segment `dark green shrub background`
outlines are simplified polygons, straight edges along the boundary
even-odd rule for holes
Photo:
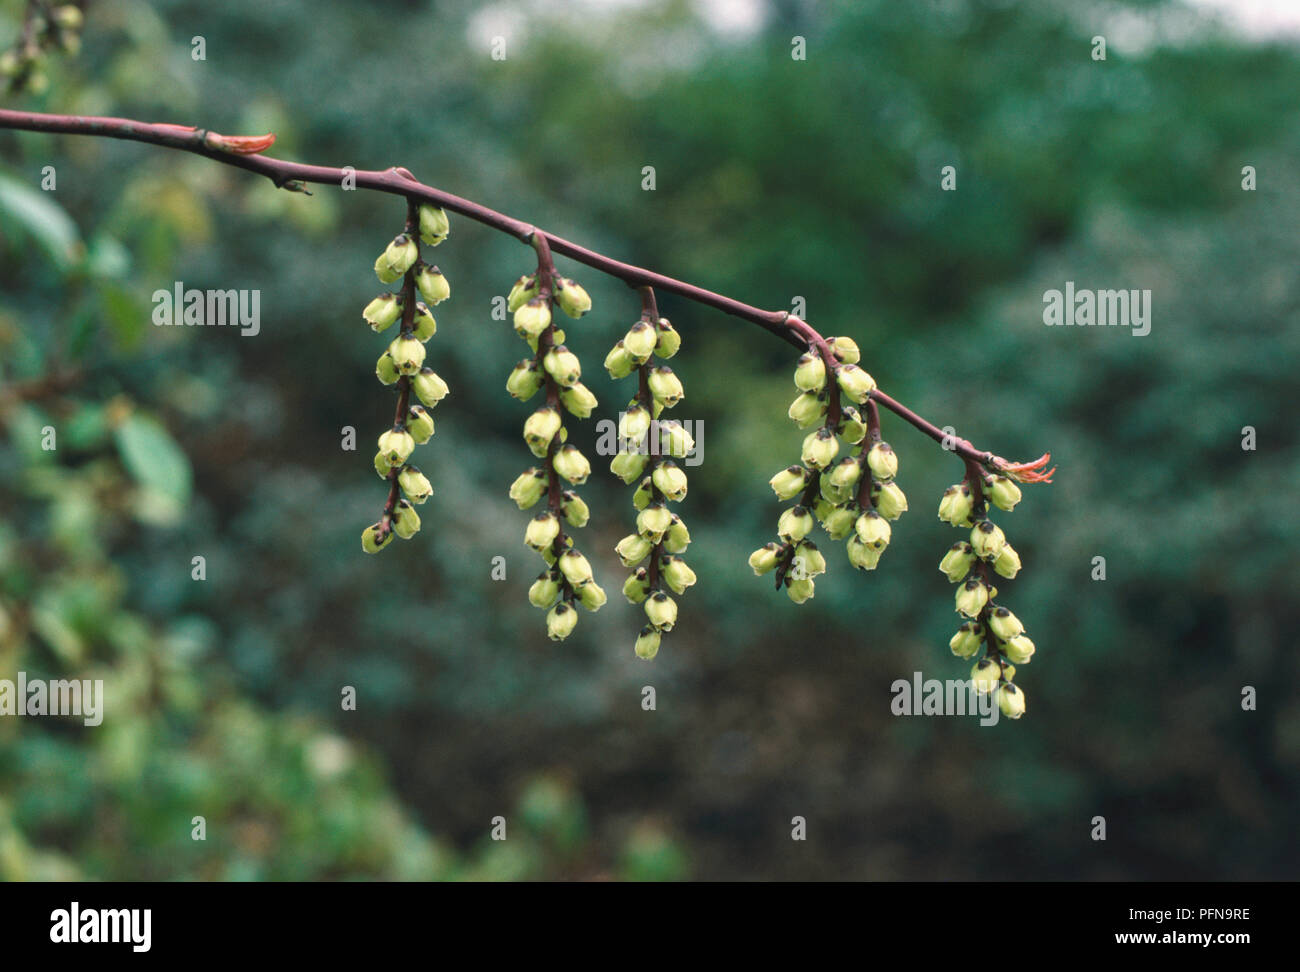
[[[963,677],[945,645],[956,619],[938,560],[954,535],[933,513],[960,464],[886,415],[911,504],[877,573],[855,574],[832,543],[815,600],[798,609],[744,566],[779,513],[765,480],[796,457],[801,435],[786,419],[793,354],[756,328],[666,296],[661,307],[683,333],[684,417],[704,422],[705,456],[683,508],[701,581],[681,602],[682,621],[653,665],[631,655],[639,613],[621,601],[613,546],[633,519],[629,492],[602,471],[583,490],[594,516],[579,536],[612,600],[557,646],[523,595],[538,567],[505,487],[531,460],[518,435],[526,411],[502,387],[522,347],[489,307],[530,264],[527,248],[460,218],[435,257],[454,287],[429,354],[453,389],[419,458],[436,489],[418,539],[364,559],[356,539],[383,502],[367,445],[391,415],[391,397],[370,375],[383,342],[358,322],[377,286],[370,264],[403,219],[400,200],[321,188],[308,198],[199,159],[131,143],[0,133],[0,672],[106,678],[106,723],[0,719],[0,874],[7,878],[623,877],[628,878],[1250,878],[1294,876],[1297,861],[1296,432],[1300,58],[1293,44],[1251,44],[1168,4],[771,2],[758,32],[716,30],[686,2],[567,14],[539,4],[233,2],[224,4],[104,0],[91,10],[82,55],[54,63],[51,92],[5,105],[278,133],[275,156],[365,169],[405,164],[420,178],[617,256],[771,308],[801,296],[822,333],[853,335],[881,386],[923,413],[1007,457],[1052,452],[1061,472],[1002,521],[1026,566],[1006,595],[1040,648],[1021,676],[1030,712],[1018,725],[892,717],[889,686],[896,677]],[[262,334],[150,326],[150,293],[180,280],[190,287],[261,289]],[[608,416],[632,393],[598,367],[638,310],[627,288],[561,260],[593,293],[595,312],[567,330]],[[1152,333],[1043,327],[1041,295],[1064,284],[1153,290]],[[81,369],[70,391],[18,403],[14,384]],[[137,461],[175,442],[171,469]],[[358,687],[358,711],[339,712],[340,685]],[[511,840],[487,840],[495,815],[508,817]],[[36,190],[45,164],[57,166],[57,192]],[[958,167],[958,191],[938,191],[945,164]],[[1104,64],[1088,56],[1096,33],[1111,40]],[[7,2],[0,40],[15,32],[18,3]],[[59,429],[59,450],[39,450],[43,425]],[[359,429],[358,453],[338,448],[345,425]],[[1258,168],[1259,191],[1241,191],[1242,166]],[[809,840],[790,841],[792,816],[807,817]],[[1259,690],[1258,712],[1241,711],[1242,686]],[[504,63],[487,55],[496,32],[508,37]],[[640,190],[642,165],[656,166],[657,191]],[[641,711],[644,684],[657,687],[658,711]],[[791,36],[807,38],[807,61],[790,59]],[[194,555],[207,558],[207,582],[189,579]],[[208,840],[189,839],[194,815],[207,817]],[[1242,426],[1257,429],[1258,451],[1241,450]],[[1108,580],[1090,580],[1092,557],[1106,557]],[[496,555],[507,557],[508,581],[489,579]]]

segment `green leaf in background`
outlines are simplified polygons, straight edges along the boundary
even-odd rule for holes
[[[51,199],[49,194],[35,189],[5,173],[0,173],[0,224],[7,228],[13,226],[20,228],[40,245],[60,271],[66,272],[80,260],[84,250],[77,227],[65,211]]]
[[[93,276],[103,279],[124,279],[131,268],[131,257],[129,251],[114,237],[105,233],[99,233],[89,243],[86,262],[88,272]]]
[[[175,522],[190,499],[192,484],[192,472],[189,460],[162,424],[150,416],[134,412],[115,431],[117,447],[125,467],[144,491],[136,512],[142,519],[161,524]]]
[[[115,346],[119,351],[130,351],[138,347],[148,329],[149,315],[149,306],[138,294],[116,283],[106,283],[101,289],[101,307]]]

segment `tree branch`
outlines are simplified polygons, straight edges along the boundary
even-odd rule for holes
[[[296,163],[259,154],[274,142],[274,136],[226,136],[200,128],[111,117],[58,115],[0,109],[0,128],[60,134],[85,135],[130,140],[192,153],[269,178],[278,187],[301,191],[304,184],[341,185],[350,178],[357,187],[430,203],[503,232],[538,249],[538,244],[637,288],[651,287],[713,308],[757,325],[799,349],[817,351],[830,363],[834,360],[823,337],[807,323],[785,311],[768,311],[682,281],[613,259],[545,231],[533,225],[418,181],[407,169],[396,166],[385,170],[363,170]],[[966,440],[947,436],[943,431],[879,390],[871,392],[871,398],[942,444],[947,440],[961,459],[991,465],[1000,471],[1017,470],[1022,481],[1047,481],[1039,463],[1013,464],[991,453],[979,450]]]

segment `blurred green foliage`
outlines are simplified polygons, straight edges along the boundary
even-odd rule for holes
[[[82,55],[53,64],[49,94],[12,102],[38,110],[119,115],[279,136],[274,155],[362,169],[405,164],[420,178],[611,254],[771,308],[801,296],[822,333],[853,335],[881,386],[928,417],[1012,458],[1052,451],[1061,471],[1002,521],[1026,566],[1006,595],[1041,649],[1021,675],[1030,713],[1016,726],[889,716],[894,678],[965,676],[945,647],[955,616],[937,561],[954,536],[931,512],[961,468],[931,443],[885,416],[911,505],[878,572],[855,575],[835,549],[815,600],[798,609],[744,566],[778,514],[765,480],[796,457],[801,434],[786,422],[791,349],[744,324],[665,296],[660,307],[683,334],[684,417],[704,422],[704,457],[684,507],[700,582],[682,602],[682,622],[651,666],[631,656],[638,612],[616,599],[555,646],[523,594],[537,568],[505,486],[530,462],[517,432],[525,412],[501,388],[522,348],[489,311],[528,265],[529,250],[460,219],[436,257],[454,287],[429,354],[451,386],[425,468],[436,486],[418,539],[363,559],[356,537],[383,502],[366,449],[340,450],[341,429],[378,434],[392,402],[371,376],[382,342],[359,323],[375,256],[401,224],[400,201],[321,188],[299,196],[208,161],[130,143],[0,132],[0,678],[14,671],[106,679],[104,726],[0,718],[0,875],[141,878],[1255,878],[1293,875],[1300,740],[1293,592],[1300,519],[1286,514],[1286,484],[1296,479],[1295,378],[1300,57],[1292,44],[1249,45],[1165,3],[768,3],[757,31],[718,30],[685,1],[571,13],[529,3],[362,4],[100,1],[90,12]],[[1152,288],[1153,332],[1043,328],[1041,294],[1069,279],[1079,286]],[[604,416],[632,394],[597,367],[638,311],[628,289],[561,260],[594,296],[596,311],[568,330]],[[149,296],[176,283],[262,290],[262,331],[152,327]],[[632,519],[629,491],[599,475],[584,490],[594,517],[579,539],[611,593],[621,573],[611,550]],[[938,191],[941,166],[957,166],[958,191]],[[1097,32],[1111,37],[1107,62],[1088,57]],[[510,840],[490,841],[488,820],[508,818]],[[13,33],[18,4],[5,3],[0,43]],[[1242,166],[1256,166],[1260,190],[1241,192]],[[792,816],[808,818],[809,840],[790,841]],[[339,711],[343,685],[357,687],[357,711]],[[44,165],[57,167],[57,192],[39,191]],[[1241,711],[1245,685],[1259,689],[1259,711]],[[207,817],[208,840],[190,840],[192,816]],[[488,55],[495,33],[508,37],[506,61]],[[1242,427],[1257,428],[1259,450],[1242,452]],[[507,582],[491,580],[492,557],[507,557]],[[643,165],[656,166],[656,191],[640,190]],[[657,711],[641,709],[643,685],[657,687]],[[58,429],[57,451],[39,448],[44,426]],[[1096,815],[1109,821],[1105,843],[1089,839]],[[793,35],[807,38],[807,60],[790,59]],[[1107,558],[1107,581],[1090,580],[1093,557]],[[574,431],[590,455],[594,422]]]

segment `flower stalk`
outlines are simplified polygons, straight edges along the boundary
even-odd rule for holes
[[[431,493],[427,479],[405,460],[419,435],[432,434],[432,419],[411,410],[412,390],[429,408],[446,393],[446,384],[423,365],[423,341],[432,332],[414,297],[441,293],[440,275],[418,267],[419,242],[436,246],[446,235],[446,211],[459,214],[532,246],[538,255],[537,273],[516,283],[510,299],[516,327],[535,353],[513,371],[506,387],[522,400],[545,388],[545,403],[525,424],[525,438],[545,468],[528,470],[510,489],[522,509],[547,495],[547,512],[529,525],[530,543],[537,542],[549,568],[529,596],[552,607],[547,630],[558,639],[573,629],[575,600],[594,610],[605,598],[563,527],[587,522],[586,506],[559,482],[585,480],[589,465],[565,440],[562,412],[587,418],[596,401],[576,378],[581,369],[551,317],[555,306],[577,318],[591,305],[585,291],[555,273],[552,254],[559,253],[643,292],[643,329],[626,336],[605,363],[615,378],[638,372],[637,404],[652,420],[682,397],[681,383],[669,369],[647,367],[648,355],[662,339],[644,330],[658,320],[653,294],[671,294],[757,325],[804,353],[794,375],[799,391],[789,415],[806,433],[799,464],[773,476],[772,487],[782,500],[800,499],[780,516],[777,541],[755,551],[749,561],[757,574],[772,572],[796,603],[813,597],[813,578],[825,570],[825,558],[808,537],[816,520],[835,540],[845,540],[852,565],[873,570],[891,537],[891,525],[908,507],[896,482],[897,458],[881,437],[880,408],[889,411],[961,458],[967,478],[944,494],[939,515],[974,532],[944,558],[944,572],[958,585],[957,607],[967,618],[953,641],[953,652],[969,659],[983,646],[985,653],[972,677],[998,693],[1003,712],[1017,719],[1025,702],[1012,680],[1015,665],[1027,661],[1034,647],[995,603],[994,575],[1008,579],[1020,569],[1019,556],[987,517],[988,502],[1008,511],[1019,497],[1019,484],[1050,483],[1049,454],[1029,462],[1012,462],[943,430],[884,392],[858,363],[859,349],[850,338],[823,338],[813,326],[785,311],[769,311],[665,275],[619,261],[470,200],[421,183],[407,169],[347,170],[267,157],[274,135],[226,136],[202,128],[118,118],[44,114],[0,109],[0,128],[125,139],[190,153],[267,177],[279,188],[304,192],[306,184],[343,185],[401,196],[408,201],[407,240],[390,245],[375,267],[381,280],[403,281],[400,295],[382,296],[366,308],[365,318],[377,331],[401,319],[400,335],[376,367],[381,382],[397,386],[398,404],[392,429],[383,436],[375,468],[390,484],[381,519],[368,530],[367,550],[411,533],[408,509]],[[637,486],[638,532],[629,553],[641,552],[648,589],[657,593],[674,555],[662,529],[670,488],[684,490],[684,479],[665,471],[667,461],[619,457],[614,471],[628,482],[649,477],[649,487]],[[637,640],[637,652],[647,658],[657,652],[660,632],[675,624],[675,610],[647,593],[649,627]],[[841,457],[840,441],[858,451]]]

